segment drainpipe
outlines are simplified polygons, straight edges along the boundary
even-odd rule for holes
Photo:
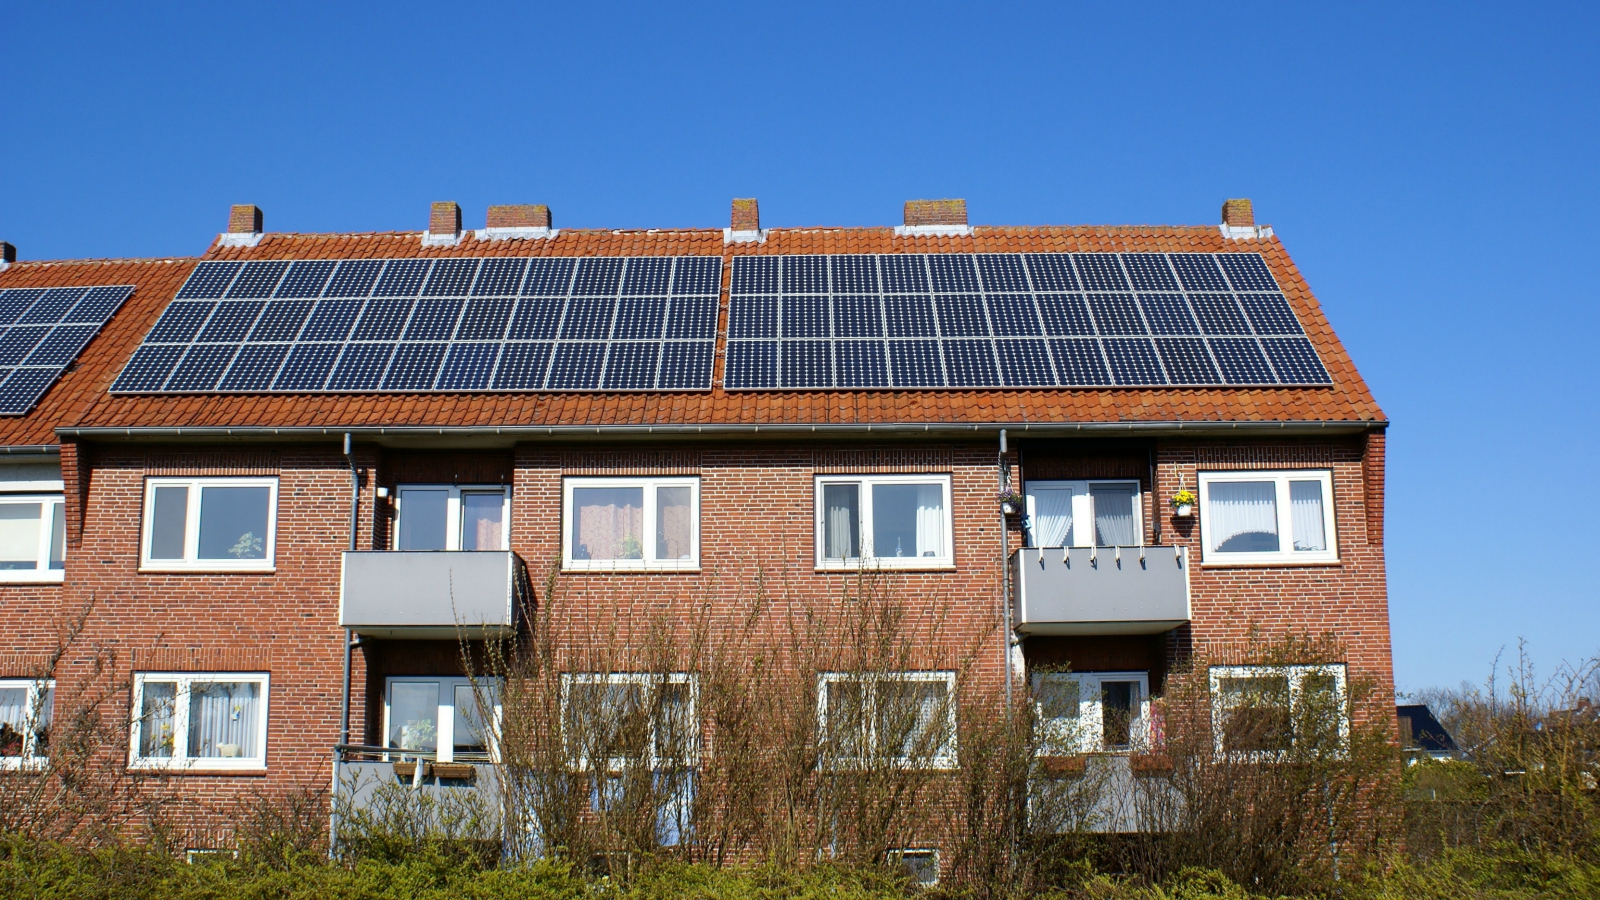
[[[350,738],[350,705],[352,658],[353,643],[350,628],[344,628],[343,678],[343,688],[340,745],[348,745]],[[351,501],[348,548],[351,552],[356,549],[357,539],[359,492],[359,474],[353,460],[351,435],[347,432],[344,436],[343,451],[350,469],[351,481]]]
[[[999,516],[1000,532],[1002,547],[1002,590],[1003,626],[1002,643],[1003,651],[1005,707],[1008,713],[1012,706],[1013,678],[1011,659],[1012,635],[1012,612],[1010,603],[1009,542],[1008,525],[1003,508]],[[998,477],[999,491],[1004,492],[1008,486],[1007,451],[1007,430],[1001,429],[999,435]]]

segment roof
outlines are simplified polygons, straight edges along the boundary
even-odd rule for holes
[[[1457,748],[1452,737],[1427,706],[1422,703],[1412,705],[1396,705],[1397,717],[1409,723],[1410,740],[1407,746],[1401,749],[1416,749],[1431,753],[1448,753],[1455,752]]]
[[[1216,226],[978,227],[963,236],[897,236],[892,228],[826,228],[768,229],[765,242],[725,244],[721,229],[649,230],[562,230],[552,239],[479,241],[469,230],[455,247],[423,247],[420,232],[344,234],[265,234],[254,247],[212,247],[203,258],[239,260],[518,256],[645,256],[716,255],[724,257],[723,308],[733,256],[771,254],[1117,252],[1255,252],[1263,255],[1334,380],[1328,387],[1126,389],[726,391],[687,393],[511,393],[172,395],[111,395],[104,391],[190,267],[157,288],[142,289],[87,354],[97,362],[72,382],[74,396],[94,391],[92,404],[57,409],[56,423],[94,433],[100,429],[283,428],[287,429],[462,428],[497,429],[718,428],[938,427],[1168,424],[1172,425],[1317,423],[1381,427],[1385,417],[1279,239],[1226,239]]]

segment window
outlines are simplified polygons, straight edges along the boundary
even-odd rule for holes
[[[1029,543],[1035,547],[1141,546],[1143,542],[1142,510],[1138,481],[1027,481],[1025,496]]]
[[[146,487],[141,568],[148,570],[272,570],[275,556],[275,525],[278,482],[276,478],[148,478]]]
[[[1233,472],[1200,474],[1200,511],[1205,563],[1212,564],[1250,564],[1334,562],[1337,558],[1330,471],[1298,471],[1294,472]]]
[[[888,567],[919,568],[953,566],[950,477],[942,475],[819,477],[816,482],[816,533],[818,568],[853,568],[866,564]]]
[[[496,551],[509,549],[507,526],[509,519],[509,494],[503,486],[403,485],[396,490],[397,526],[394,531],[394,549],[404,551],[443,550],[481,550]]]
[[[910,883],[919,887],[933,887],[939,883],[940,863],[938,848],[925,848],[911,849],[889,851],[890,864],[898,864]]]
[[[65,527],[63,495],[56,494],[0,494],[0,582],[47,582],[64,580]]]
[[[1294,754],[1340,753],[1348,736],[1348,717],[1345,710],[1345,665],[1295,665],[1291,666],[1240,666],[1212,667],[1210,673],[1214,737],[1217,753],[1241,754],[1251,758],[1276,758]]]
[[[1041,752],[1045,755],[1071,755],[1095,752],[1112,752],[1144,749],[1149,743],[1150,702],[1147,673],[1142,672],[1111,672],[1107,673],[1054,673],[1035,675],[1033,681],[1034,701],[1041,734]]]
[[[954,768],[956,764],[954,672],[919,671],[880,674],[826,673],[819,677],[819,729],[824,758],[844,767],[895,765],[916,768]]]
[[[43,766],[48,758],[55,689],[53,681],[34,679],[0,679],[0,770]]]
[[[569,478],[564,481],[564,568],[582,570],[698,569],[699,562],[699,479],[692,477],[670,478]]]
[[[130,765],[141,768],[236,769],[264,769],[269,675],[263,674],[211,673],[135,673],[134,718]]]
[[[489,760],[500,715],[499,682],[494,679],[479,679],[476,688],[471,679],[464,677],[419,676],[388,678],[386,684],[384,719],[385,747],[401,750],[414,750],[443,762]]]
[[[573,764],[584,771],[595,767],[593,763],[605,759],[605,768],[614,771],[641,764],[653,771],[691,766],[698,757],[700,734],[696,708],[697,679],[689,673],[656,674],[642,673],[576,673],[562,676],[562,733]]]

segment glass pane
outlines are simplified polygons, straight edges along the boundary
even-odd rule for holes
[[[836,561],[859,557],[859,484],[826,484],[823,489],[824,523],[824,557]]]
[[[52,533],[49,566],[52,570],[64,570],[65,523],[64,508],[61,504],[54,504],[52,512]]]
[[[403,749],[432,751],[437,748],[439,685],[433,682],[392,682],[390,686],[390,728],[388,746]]]
[[[826,710],[827,740],[831,743],[834,756],[838,758],[860,758],[866,754],[868,726],[864,700],[864,686],[857,680],[836,680],[827,683],[827,705]]]
[[[1129,681],[1103,681],[1101,694],[1102,714],[1102,741],[1105,749],[1125,749],[1131,744],[1132,724],[1137,717],[1140,701],[1139,683]]]
[[[664,486],[657,489],[656,556],[657,560],[682,560],[691,558],[693,524],[691,500],[691,488],[687,486]]]
[[[880,752],[889,753],[905,758],[925,761],[939,755],[947,742],[947,686],[944,682],[924,681],[885,681],[878,685],[876,711]]]
[[[1291,517],[1295,551],[1325,551],[1327,547],[1324,524],[1324,512],[1321,480],[1290,481]]]
[[[16,757],[23,755],[27,723],[29,716],[28,691],[27,686],[0,688],[0,757]]]
[[[1096,535],[1096,541],[1099,546],[1134,546],[1139,542],[1135,533],[1133,507],[1135,491],[1132,486],[1109,486],[1093,485],[1090,490],[1094,508]]]
[[[226,487],[209,486],[202,488],[198,555],[199,559],[228,559],[245,560],[266,558],[267,527],[271,490],[267,487]]]
[[[934,557],[943,556],[943,492],[940,483],[926,484],[877,484],[872,487],[872,507],[874,548],[873,553],[876,558]]]
[[[453,748],[455,752],[485,753],[488,749],[487,734],[484,715],[485,709],[481,708],[478,696],[471,684],[455,686],[454,693]],[[492,693],[485,691],[482,707],[491,707],[493,700]]]
[[[177,685],[171,682],[147,682],[143,684],[141,715],[139,756],[153,758],[169,758],[174,755],[175,737],[175,705]]]
[[[35,731],[36,737],[33,753],[38,757],[45,757],[49,755],[50,735],[53,722],[53,709],[55,689],[53,686],[45,689],[43,701],[38,710],[38,720]]]
[[[1051,754],[1065,754],[1077,752],[1081,746],[1080,699],[1080,684],[1074,679],[1062,677],[1044,678],[1035,689],[1035,699],[1041,722],[1042,746],[1045,752]]]
[[[1069,488],[1029,488],[1029,497],[1031,504],[1029,523],[1033,547],[1063,547],[1072,545],[1072,505],[1073,491]]]
[[[1337,681],[1334,675],[1324,672],[1311,672],[1301,679],[1294,709],[1294,732],[1302,749],[1312,751],[1335,751],[1341,744],[1340,728],[1343,712]]]
[[[259,756],[258,735],[261,684],[255,682],[193,682],[190,691],[188,753],[193,758],[250,758]]]
[[[183,560],[186,540],[186,523],[188,499],[188,488],[184,486],[161,486],[154,489],[150,559]]]
[[[1210,550],[1217,552],[1276,552],[1280,549],[1277,526],[1275,483],[1270,481],[1254,482],[1211,482],[1208,489],[1210,537]]]
[[[1287,675],[1265,675],[1220,679],[1220,685],[1223,713],[1223,746],[1231,751],[1279,751],[1289,749],[1292,738],[1289,697],[1289,683]]]
[[[661,760],[682,761],[691,757],[697,735],[692,715],[692,697],[691,686],[686,683],[668,683],[661,686],[656,713],[656,757]]]
[[[643,487],[614,487],[610,488],[574,488],[573,493],[573,517],[572,554],[574,559],[611,560],[643,560],[642,530],[643,520]]]
[[[447,489],[403,489],[399,491],[399,549],[405,551],[447,550],[447,524],[449,493]]]
[[[503,514],[504,506],[504,494],[500,491],[487,492],[463,492],[461,498],[462,529],[460,545],[461,550],[502,550],[505,546]]]
[[[564,715],[568,750],[577,758],[607,764],[611,761],[641,757],[648,752],[651,724],[644,696],[645,685],[635,681],[585,681],[569,684]]]
[[[0,503],[0,570],[30,570],[38,568],[39,545],[41,530],[42,504],[37,502],[27,503]]]

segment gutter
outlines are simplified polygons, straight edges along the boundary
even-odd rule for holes
[[[19,456],[34,455],[60,455],[60,444],[52,445],[24,445],[0,446],[0,455],[15,455]]]

